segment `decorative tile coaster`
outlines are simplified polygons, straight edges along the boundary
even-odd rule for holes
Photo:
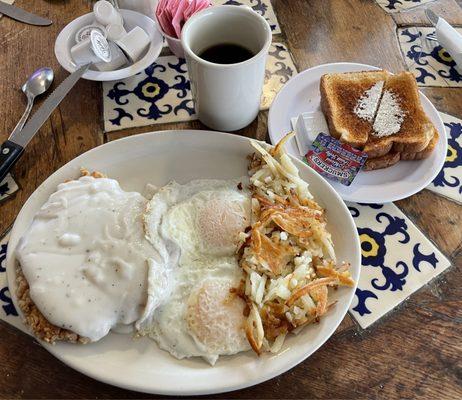
[[[462,120],[443,113],[440,113],[446,128],[446,132],[448,140],[448,151],[444,167],[432,183],[426,188],[452,200],[462,204]]]
[[[5,178],[0,184],[0,202],[6,199],[17,191],[19,188],[12,176],[11,174],[8,174]]]
[[[281,32],[280,27],[278,22],[272,5],[270,0],[212,0],[213,5],[243,5],[251,7],[255,11],[264,17],[268,22],[271,28],[273,34],[280,34]]]
[[[450,262],[417,228],[393,203],[382,205],[368,205],[353,203],[347,203],[358,230],[360,236],[362,255],[362,266],[356,295],[350,308],[350,313],[362,328],[366,328],[392,310],[416,291],[450,266]]]
[[[119,82],[103,82],[104,110],[104,131],[109,132],[127,128],[143,126],[161,123],[180,122],[196,119],[185,60],[172,56],[166,56],[156,59],[158,60],[143,72]],[[281,43],[273,43],[270,48],[265,74],[265,81],[261,104],[262,111],[268,109],[277,92],[297,72],[291,56],[285,45]]]
[[[419,86],[454,87],[462,87],[462,76],[454,67],[456,65],[449,53],[436,41],[427,39],[428,34],[434,34],[435,29],[431,27],[410,27],[408,28],[399,28],[397,32],[401,50],[408,68],[415,76]],[[461,33],[462,33],[462,28],[455,28]]]
[[[7,285],[6,268],[5,261],[6,263],[6,257],[7,247],[9,236],[8,232],[0,241],[0,319],[4,320],[22,331],[26,331],[24,325],[19,317],[11,299],[10,293]]]
[[[269,54],[266,66],[265,76],[265,80],[261,102],[261,110],[265,110],[269,109],[275,96],[288,80],[293,76],[297,74],[297,70],[294,64],[291,54],[283,43],[272,43],[272,44],[269,50]]]
[[[409,10],[416,7],[432,2],[437,0],[376,0],[379,6],[389,13],[396,13],[402,11]]]

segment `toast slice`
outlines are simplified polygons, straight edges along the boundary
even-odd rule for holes
[[[434,130],[434,134],[428,145],[424,150],[418,152],[412,153],[414,152],[403,152],[399,153],[401,154],[400,160],[420,160],[429,157],[432,153],[437,144],[439,139],[439,134],[435,127]]]
[[[396,75],[390,75],[385,83],[381,101],[373,126],[372,134],[363,149],[367,153],[369,158],[376,158],[384,155],[390,152],[402,152],[411,154],[415,154],[420,152],[427,148],[434,135],[435,129],[433,125],[425,113],[421,104],[417,84],[413,75],[409,72],[403,72]]]
[[[392,166],[400,161],[400,153],[394,152],[390,152],[386,154],[375,158],[368,158],[365,163],[363,167],[363,171],[369,171],[386,168]]]
[[[347,73],[327,74],[321,77],[320,85],[321,99],[321,107],[328,124],[330,134],[341,141],[349,144],[356,148],[362,149],[366,144],[370,136],[372,129],[372,122],[374,118],[376,109],[380,100],[381,90],[381,86],[376,86],[377,90],[372,88],[379,83],[386,81],[390,75],[387,71],[381,70],[375,71],[355,72]],[[355,110],[361,99],[364,98],[366,91],[370,91],[367,107],[366,118],[359,118]]]
[[[417,152],[398,152],[392,151],[384,155],[374,158],[369,158],[367,159],[363,168],[364,170],[368,171],[385,168],[389,167],[395,164],[401,160],[420,160],[429,157],[438,143],[439,137],[438,131],[434,128],[434,133],[432,138],[430,142],[426,148],[421,151]]]

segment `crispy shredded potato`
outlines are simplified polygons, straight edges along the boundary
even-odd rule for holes
[[[349,272],[349,265],[344,263],[337,267],[334,249],[330,234],[326,229],[326,218],[324,210],[314,201],[308,189],[308,184],[299,177],[298,170],[283,149],[283,144],[294,134],[289,134],[273,148],[265,144],[254,141],[251,143],[257,151],[249,157],[250,188],[252,195],[252,226],[240,234],[239,263],[244,272],[245,280],[241,284],[240,295],[246,300],[249,312],[246,323],[246,336],[255,353],[260,354],[264,351],[278,352],[283,344],[287,334],[308,324],[319,320],[333,304],[328,302],[328,287],[343,285],[352,286],[354,283]]]

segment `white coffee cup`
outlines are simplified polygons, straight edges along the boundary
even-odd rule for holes
[[[182,30],[181,39],[186,57],[196,112],[200,121],[212,129],[226,131],[232,131],[240,129],[251,123],[259,112],[262,89],[264,81],[266,60],[272,37],[270,26],[264,18],[255,12],[249,7],[228,5],[207,8],[194,15],[187,21]],[[255,56],[245,61],[233,64],[219,64],[208,62],[198,56],[205,50],[218,44],[234,44],[239,45],[251,51]]]

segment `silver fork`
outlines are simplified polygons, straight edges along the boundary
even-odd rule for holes
[[[427,34],[426,37],[427,40],[434,41],[438,42],[436,35],[436,33],[434,32]]]
[[[425,11],[426,16],[433,26],[434,27],[436,27],[437,24],[439,19],[439,16],[429,8],[426,8]],[[438,42],[435,32],[429,33],[431,34],[426,35],[426,39],[429,40]]]

